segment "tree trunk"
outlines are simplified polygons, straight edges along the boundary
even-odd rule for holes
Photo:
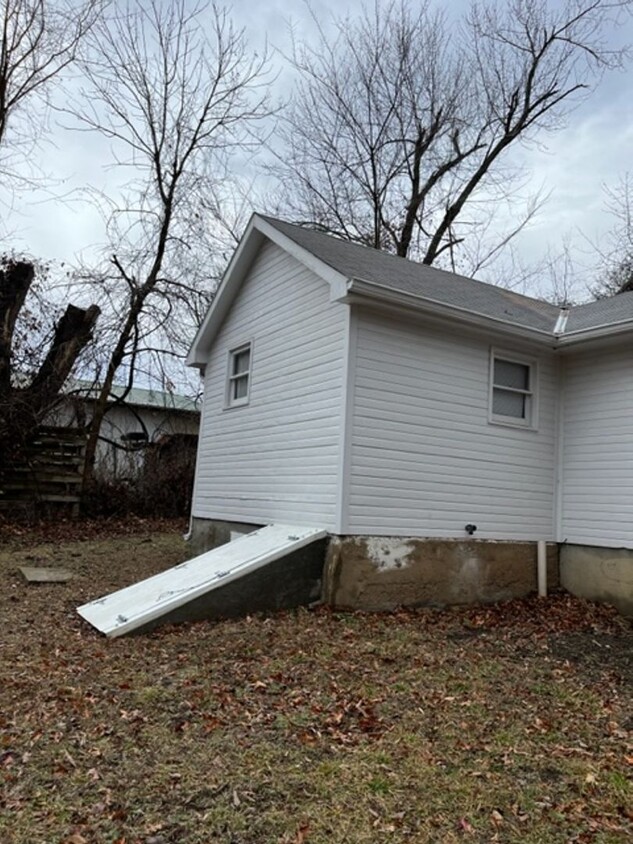
[[[16,321],[34,278],[34,268],[32,264],[25,262],[7,262],[0,271],[0,401],[11,391],[11,370],[12,344]]]
[[[49,351],[38,372],[32,382],[28,391],[33,397],[32,406],[39,411],[45,409],[58,394],[74,365],[80,352],[91,338],[93,329],[101,310],[95,305],[82,309],[69,304],[66,310],[56,327],[54,337]]]
[[[146,290],[147,286],[143,286],[141,293],[136,297],[122,329],[108,365],[104,382],[99,388],[99,392],[92,411],[84,462],[84,471],[82,485],[82,496],[86,493],[93,479],[97,447],[101,425],[107,409],[107,403],[110,396],[114,379],[123,359],[127,345],[134,331],[147,294]]]
[[[11,381],[12,345],[16,321],[34,277],[34,267],[29,262],[8,263],[0,275],[0,462],[5,462],[28,440],[49,410],[55,405],[60,391],[79,355],[91,338],[92,330],[100,312],[96,305],[83,310],[70,304],[57,324],[50,349],[38,372],[28,386],[15,386]]]

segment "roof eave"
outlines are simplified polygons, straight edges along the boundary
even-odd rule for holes
[[[633,318],[617,322],[578,330],[562,335],[557,338],[557,345],[561,347],[567,347],[597,339],[605,338],[622,334],[633,332]]]
[[[206,365],[206,357],[203,352],[206,338],[216,323],[221,322],[228,308],[228,302],[231,284],[231,280],[239,273],[240,267],[249,262],[257,247],[253,234],[255,227],[255,215],[252,215],[244,234],[230,260],[211,304],[195,336],[185,361],[188,366],[202,368]]]
[[[552,347],[557,343],[552,332],[519,324],[511,321],[477,313],[470,310],[406,292],[394,290],[386,286],[360,279],[353,278],[348,282],[346,295],[339,298],[338,301],[351,303],[363,300],[378,300],[401,306],[431,315],[460,321],[476,327],[499,331],[517,336]]]
[[[109,409],[114,407],[131,408],[142,410],[164,411],[170,413],[197,416],[200,414],[200,409],[192,408],[186,408],[163,404],[152,404],[147,402],[137,401],[120,400],[116,397],[108,397],[107,404]],[[97,396],[85,396],[77,393],[66,394],[66,398],[76,398],[88,403],[93,403],[97,401]]]
[[[521,324],[512,320],[478,313],[471,310],[412,293],[396,290],[386,285],[357,278],[348,278],[276,228],[257,214],[253,214],[222,279],[212,303],[195,337],[186,360],[187,365],[204,370],[213,339],[223,321],[260,246],[266,237],[330,285],[330,302],[350,303],[380,301],[397,307],[411,309],[441,318],[453,320],[479,328],[505,333],[556,349],[570,346],[609,336],[613,336],[633,330],[633,318],[614,324],[608,324],[566,333],[557,331],[553,324],[551,331]],[[556,327],[564,325],[559,318]]]

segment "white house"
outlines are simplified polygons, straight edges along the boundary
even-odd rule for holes
[[[188,361],[204,375],[204,395],[192,513],[192,535],[200,547],[221,544],[236,531],[277,523],[322,527],[331,535],[323,591],[333,603],[372,608],[418,603],[493,599],[526,593],[535,586],[535,549],[538,539],[549,543],[549,578],[578,593],[608,599],[633,613],[633,293],[568,309],[256,214],[252,219],[193,344]]]

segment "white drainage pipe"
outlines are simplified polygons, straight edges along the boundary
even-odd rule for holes
[[[546,542],[540,539],[537,543],[537,571],[538,593],[539,597],[547,597],[547,557]]]

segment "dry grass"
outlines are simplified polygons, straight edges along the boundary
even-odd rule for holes
[[[177,532],[157,533],[151,524],[137,523],[133,533],[116,537],[90,529],[91,540],[32,545],[29,534],[15,535],[0,548],[2,661],[0,667],[0,840],[5,844],[156,844],[374,842],[624,842],[633,838],[631,775],[633,770],[632,631],[614,612],[559,595],[548,602],[520,601],[499,607],[371,615],[308,611],[159,630],[150,636],[106,641],[74,613],[78,604],[180,561],[186,552]],[[40,562],[71,567],[77,579],[62,585],[26,585],[15,566]]]

